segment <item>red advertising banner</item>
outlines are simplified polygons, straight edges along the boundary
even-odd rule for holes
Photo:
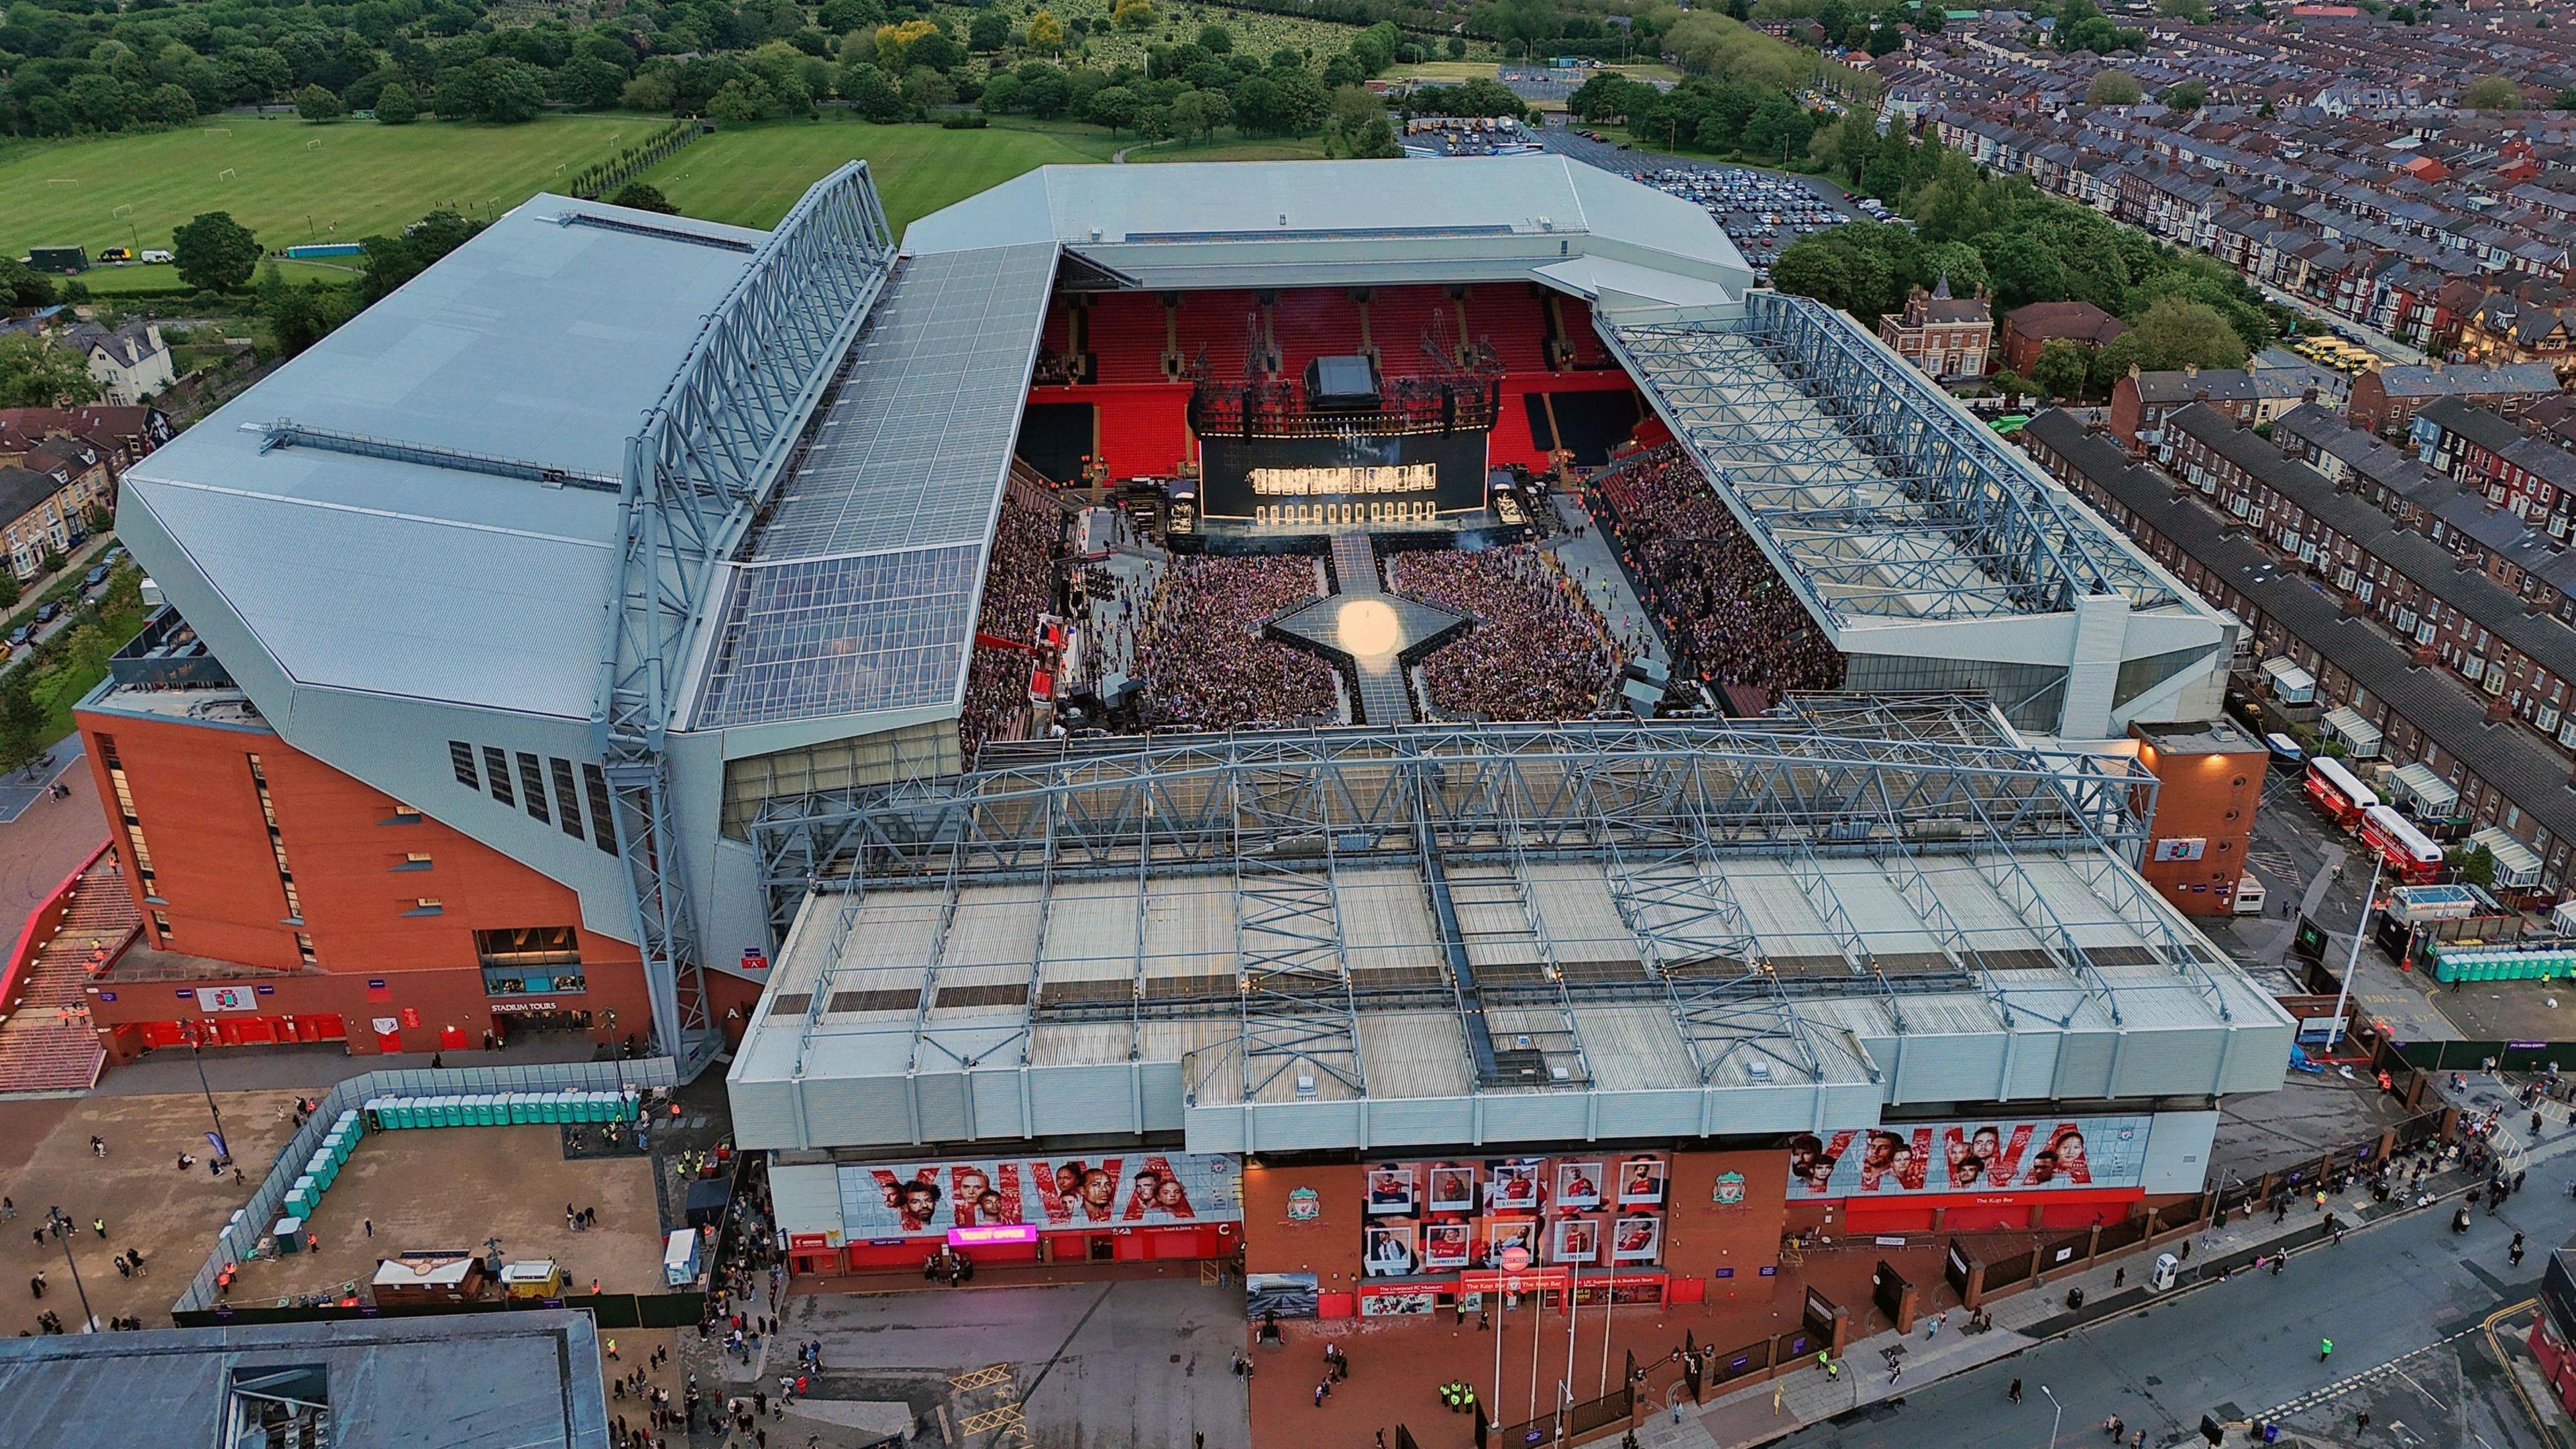
[[[1456,1288],[1461,1292],[1498,1292],[1519,1294],[1532,1292],[1561,1290],[1569,1286],[1574,1274],[1569,1268],[1530,1268],[1517,1272],[1494,1270],[1470,1270],[1460,1273]]]

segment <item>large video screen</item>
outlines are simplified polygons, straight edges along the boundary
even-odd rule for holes
[[[1282,438],[1202,437],[1201,508],[1206,516],[1277,523],[1417,520],[1484,507],[1487,434],[1480,431],[1425,435]]]
[[[943,1237],[950,1229],[1025,1224],[1045,1230],[1191,1225],[1242,1220],[1240,1161],[1231,1155],[1137,1152],[1062,1158],[1028,1157],[840,1166],[838,1176],[845,1236],[851,1241]]]
[[[1980,1119],[1935,1123],[1905,1123],[1797,1135],[1790,1143],[1790,1201],[1967,1193],[2027,1192],[2141,1187],[2152,1115]]]

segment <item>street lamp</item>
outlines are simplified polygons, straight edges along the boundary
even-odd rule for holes
[[[81,1280],[70,1244],[77,1231],[77,1225],[56,1206],[47,1208],[47,1228],[61,1243],[83,1308],[83,1332],[95,1332],[97,1327],[95,1317],[86,1298],[85,1285]]]
[[[212,1174],[219,1177],[231,1161],[228,1144],[209,1082],[203,1069],[202,1053],[203,1023],[190,1018],[181,1023],[183,1039],[191,1047],[192,1055],[213,1126],[211,1135],[215,1149],[214,1160],[209,1164]]]
[[[2058,1440],[2058,1432],[2062,1422],[2062,1406],[2049,1386],[2042,1384],[2039,1391],[2052,1403],[2052,1429],[2049,1441],[2049,1449],[2053,1449]]]

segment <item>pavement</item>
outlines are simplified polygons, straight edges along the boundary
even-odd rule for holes
[[[2283,1224],[2260,1212],[2195,1236],[2184,1281],[2162,1294],[2139,1284],[2153,1259],[2144,1253],[1996,1301],[1988,1333],[1941,1332],[1881,1333],[1849,1346],[1838,1380],[1813,1367],[1738,1391],[1698,1409],[1656,1414],[1637,1431],[1642,1449],[1732,1449],[1790,1435],[1799,1445],[1981,1448],[1999,1442],[2060,1442],[2042,1435],[2052,1389],[2081,1436],[2114,1413],[2158,1446],[2194,1439],[2203,1414],[2228,1424],[2269,1418],[2355,1446],[2440,1444],[2551,1449],[2511,1391],[2509,1371],[2481,1346],[2484,1320],[2535,1295],[2547,1247],[2576,1235],[2576,1197],[2552,1187],[2564,1170],[2546,1166],[2576,1151],[2576,1130],[2559,1110],[2531,1153],[2533,1181],[2494,1218],[2480,1211],[2464,1236],[2449,1228],[2462,1177],[2449,1175],[2429,1210],[2351,1190],[2329,1208],[2354,1227],[2340,1245],[2328,1238],[2314,1208],[2298,1207]],[[2517,1268],[2504,1251],[2513,1232],[2526,1232],[2535,1251]],[[2507,1084],[2473,1078],[2463,1101],[2502,1096]],[[2258,1255],[2289,1252],[2282,1274],[2246,1271]],[[2353,1434],[2350,1416],[2374,1403],[2372,1432]],[[1902,1345],[1903,1373],[1891,1380],[1884,1351]],[[2066,1307],[2068,1286],[2086,1290],[2081,1311]],[[2335,1357],[2319,1361],[2319,1336],[2335,1339]]]

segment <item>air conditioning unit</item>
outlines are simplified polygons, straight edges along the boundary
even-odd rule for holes
[[[1313,1099],[1317,1094],[1317,1079],[1313,1074],[1302,1072],[1295,1077],[1295,1095],[1300,1099]]]

